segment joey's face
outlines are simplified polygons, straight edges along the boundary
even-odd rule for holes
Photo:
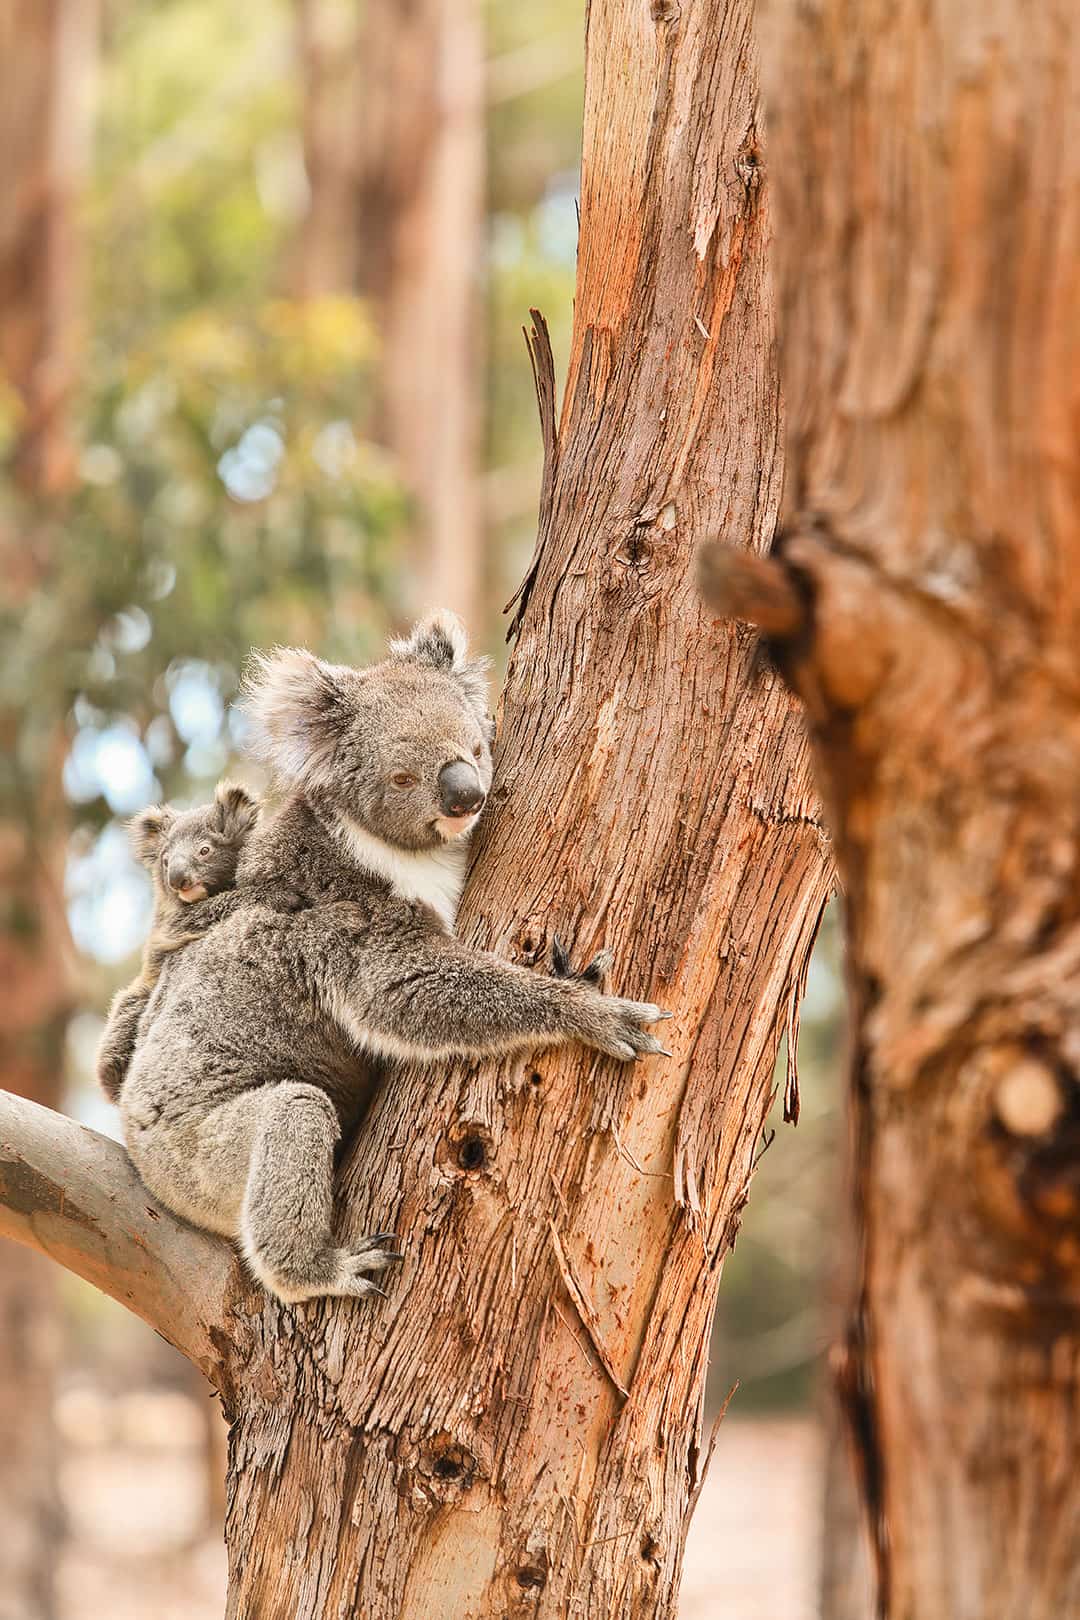
[[[219,784],[212,804],[181,812],[169,806],[151,806],[139,814],[131,824],[132,848],[137,859],[152,872],[161,891],[189,905],[234,886],[240,853],[259,816],[259,804],[240,786],[224,782]]]
[[[389,657],[365,670],[327,664],[302,649],[284,649],[258,660],[247,682],[246,703],[253,725],[253,744],[281,777],[365,831],[403,850],[426,850],[466,835],[486,801],[492,774],[485,660],[468,657],[463,627],[451,613],[437,612],[419,623],[408,637],[391,643]]]
[[[163,838],[158,863],[158,873],[163,888],[187,906],[233,886],[241,844],[215,828],[203,810],[177,813],[172,826]]]

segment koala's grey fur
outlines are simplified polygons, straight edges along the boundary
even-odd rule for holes
[[[217,786],[213,803],[182,812],[167,806],[150,806],[133,819],[130,830],[131,846],[137,860],[152,873],[155,909],[139,975],[113,998],[95,1062],[97,1078],[108,1099],[116,1103],[136,1042],[138,1025],[167,956],[183,947],[228,913],[228,904],[209,906],[208,899],[232,889],[243,844],[259,818],[260,806],[243,787],[223,781]]]
[[[279,651],[257,662],[246,695],[257,747],[292,794],[274,818],[262,820],[242,850],[232,913],[166,961],[146,1012],[120,1102],[130,1155],[148,1187],[170,1208],[204,1228],[238,1239],[254,1274],[283,1301],[379,1292],[369,1276],[399,1257],[383,1232],[350,1249],[337,1244],[331,1227],[334,1148],[357,1108],[357,1056],[362,1049],[392,1059],[430,1059],[513,1051],[577,1039],[624,1060],[663,1049],[643,1027],[664,1015],[656,1006],[604,996],[587,975],[546,976],[465,946],[452,933],[472,816],[448,816],[442,784],[447,766],[472,783],[477,804],[492,779],[483,663],[467,656],[463,629],[452,614],[439,613],[424,621],[379,664],[362,670],[327,665],[303,650]],[[284,896],[296,890],[308,909],[292,912]]]

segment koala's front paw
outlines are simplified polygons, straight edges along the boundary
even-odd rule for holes
[[[640,1003],[618,997],[592,994],[583,1008],[581,1039],[610,1056],[629,1061],[644,1055],[672,1055],[644,1026],[670,1018],[672,1014],[651,1003]]]

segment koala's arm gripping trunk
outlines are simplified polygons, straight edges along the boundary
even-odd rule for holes
[[[52,1258],[138,1314],[212,1378],[220,1360],[213,1335],[226,1314],[223,1302],[234,1285],[235,1256],[228,1244],[190,1227],[164,1210],[144,1188],[121,1145],[32,1101],[0,1091],[0,1237],[10,1238]]]
[[[387,1056],[418,1059],[499,1054],[576,1040],[625,1060],[662,1051],[659,1042],[642,1027],[665,1016],[659,1007],[602,994],[582,977],[555,977],[510,963],[492,953],[470,948],[434,924],[416,920],[415,908],[404,909],[400,927],[371,930],[365,913],[353,927],[354,909],[347,903],[327,910],[335,915],[336,926],[326,929],[326,913],[312,915],[324,948],[326,1006],[363,1043]]]

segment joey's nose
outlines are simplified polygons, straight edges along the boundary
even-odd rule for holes
[[[170,861],[167,864],[167,880],[170,888],[174,891],[180,891],[191,886],[194,878],[184,862]]]
[[[455,817],[473,814],[483,805],[485,796],[476,771],[472,765],[462,761],[455,761],[444,766],[439,774],[440,805],[445,815]]]

